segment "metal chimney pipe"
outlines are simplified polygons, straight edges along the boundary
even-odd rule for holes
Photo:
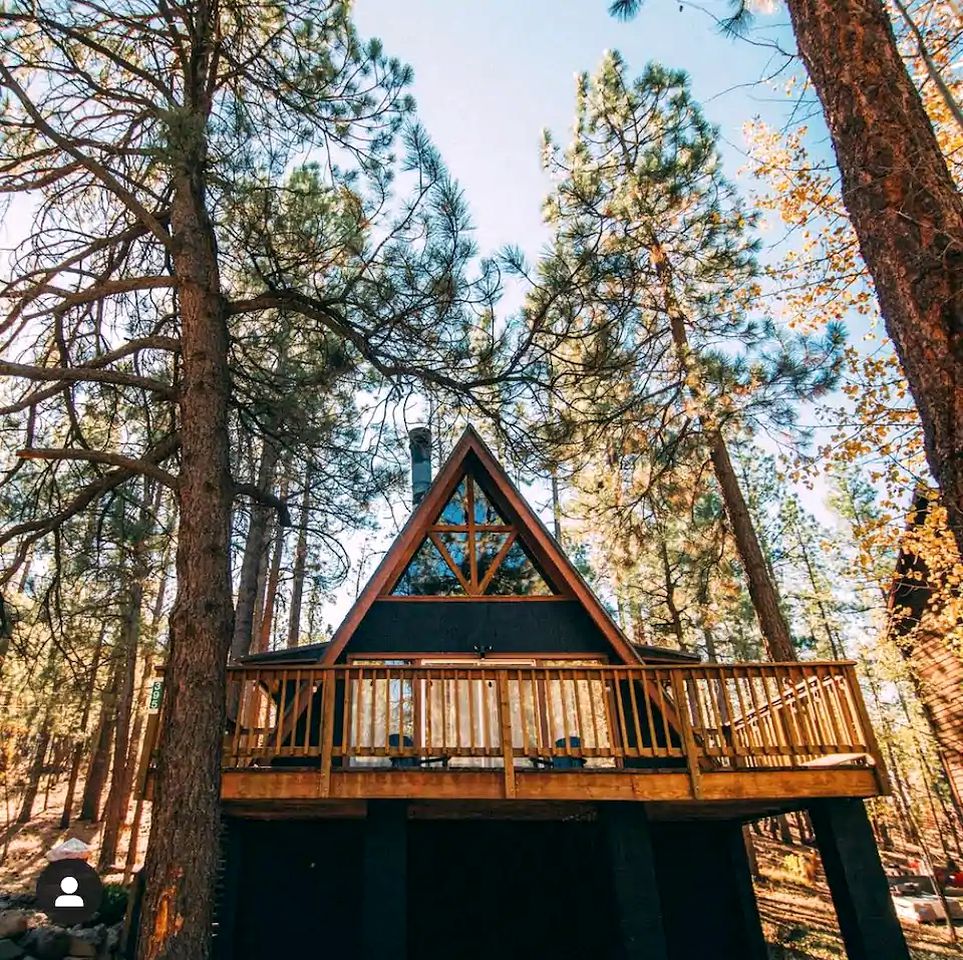
[[[431,462],[431,430],[427,427],[414,427],[408,433],[411,464],[412,494],[412,505],[417,506],[423,498],[429,487],[432,479]]]

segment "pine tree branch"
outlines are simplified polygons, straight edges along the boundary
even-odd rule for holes
[[[92,359],[82,370],[95,370],[106,366],[115,361],[145,350],[160,350],[175,353],[179,351],[180,345],[178,339],[162,336],[153,336],[133,339],[121,347]],[[8,415],[21,412],[61,392],[63,388],[62,381],[58,381],[53,386],[39,389],[16,402],[0,408],[0,416]]]
[[[142,474],[157,480],[176,492],[179,485],[177,478],[150,461],[128,457],[115,453],[87,449],[51,448],[28,448],[17,451],[17,457],[26,460],[47,460],[51,461],[76,460],[103,464],[120,468],[132,474]]]
[[[0,547],[19,537],[23,537],[13,560],[0,574],[0,587],[8,582],[25,560],[33,544],[48,534],[56,530],[102,496],[124,483],[137,474],[124,467],[117,467],[78,492],[69,503],[55,514],[17,524],[0,532]],[[180,440],[178,434],[173,434],[160,442],[141,457],[139,463],[158,464],[173,455],[180,446]]]
[[[274,508],[277,512],[279,524],[283,527],[291,526],[290,512],[286,501],[275,495],[263,490],[251,483],[234,484],[234,496],[246,496],[257,502]]]
[[[81,290],[72,292],[49,286],[35,288],[33,299],[46,294],[51,294],[60,298],[60,302],[50,308],[24,315],[25,319],[32,320],[51,313],[60,313],[69,308],[94,302],[104,298],[133,292],[176,287],[177,281],[169,275],[135,277],[106,281]]]
[[[0,61],[0,81],[15,97],[40,132],[78,162],[124,204],[167,250],[172,250],[172,238],[166,229],[134,195],[120,183],[114,175],[101,164],[75,147],[70,138],[60,134],[48,123],[9,68]]]
[[[87,382],[104,383],[148,390],[170,400],[177,400],[177,390],[170,385],[157,380],[113,370],[104,370],[91,367],[54,367],[50,368],[27,364],[10,363],[0,360],[0,374],[32,380],[53,381],[61,385],[66,383]]]

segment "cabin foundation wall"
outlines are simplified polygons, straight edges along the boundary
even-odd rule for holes
[[[644,805],[625,802],[602,804],[598,813],[602,852],[610,876],[614,909],[621,948],[618,952],[626,960],[669,960],[669,951],[663,914],[662,898],[653,848],[652,831]]]
[[[749,868],[741,823],[734,820],[659,823],[654,848],[660,890],[662,894],[670,960],[690,960],[695,957],[739,958],[743,960],[767,960],[768,954]]]
[[[364,853],[360,895],[361,901],[361,960],[405,960],[407,954],[408,882],[408,835],[407,804],[402,801],[376,801],[369,803],[364,826]]]
[[[738,821],[651,822],[642,803],[600,803],[592,817],[582,811],[572,819],[500,819],[493,814],[466,819],[415,819],[406,801],[369,802],[366,816],[299,820],[227,818],[215,960],[266,960],[283,955],[311,956],[304,945],[317,944],[318,956],[423,960],[489,960],[528,960],[545,955],[557,960],[686,960],[697,955],[723,960],[764,960],[766,952]]]

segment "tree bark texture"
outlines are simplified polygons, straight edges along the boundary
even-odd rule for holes
[[[310,509],[310,493],[312,477],[310,464],[306,470],[303,491],[299,507],[298,538],[294,558],[287,638],[287,648],[293,648],[299,645],[304,582],[306,574],[307,558],[307,538]]]
[[[764,554],[723,437],[717,431],[711,439],[710,455],[741,562],[745,572],[749,592],[770,658],[777,662],[789,662],[797,659],[789,628],[782,611],[778,592],[769,571]]]
[[[285,526],[277,521],[274,527],[273,547],[265,591],[262,614],[255,640],[255,648],[257,652],[264,652],[270,649],[275,613],[279,591],[281,564],[284,550]],[[281,500],[286,500],[288,488],[287,477],[282,482],[279,494]]]
[[[744,571],[750,596],[770,658],[776,662],[785,662],[797,659],[788,624],[783,613],[777,588],[764,554],[730,457],[720,425],[707,416],[705,391],[695,368],[695,359],[689,340],[686,316],[675,295],[671,267],[659,243],[654,240],[650,246],[651,257],[662,288],[674,348],[683,377],[695,386],[689,388],[700,410],[701,426],[708,439],[711,462],[720,488],[725,509]]]
[[[88,765],[81,805],[80,819],[95,823],[100,820],[100,804],[109,769],[110,757],[116,719],[116,702],[120,679],[118,655],[114,650],[114,662],[111,666],[111,677],[103,696],[99,719],[93,741],[90,761]]]
[[[73,750],[68,777],[68,784],[62,814],[59,823],[61,829],[67,828],[71,821],[73,804],[87,737],[87,729],[106,633],[106,626],[102,625],[99,634],[85,689],[81,717],[78,726],[78,738]]]
[[[256,616],[268,541],[268,531],[273,509],[268,506],[255,502],[251,504],[250,520],[241,565],[231,647],[231,658],[236,659],[252,652],[255,624],[259,622]],[[259,490],[268,490],[273,483],[278,457],[277,447],[266,437],[262,450],[258,469],[257,484]]]
[[[125,783],[128,776],[127,753],[129,745],[131,720],[134,696],[143,591],[143,584],[135,577],[131,583],[127,600],[123,629],[123,652],[124,662],[118,699],[110,785],[104,811],[104,826],[98,862],[98,870],[105,873],[114,864],[121,827],[127,810],[124,805]]]
[[[177,593],[170,618],[170,638],[150,840],[145,865],[145,893],[137,952],[138,960],[205,960],[209,955],[220,819],[220,759],[225,709],[226,664],[231,645],[234,612],[230,576],[230,524],[233,489],[229,457],[228,406],[230,389],[226,308],[220,285],[216,240],[205,205],[204,173],[207,161],[202,135],[198,134],[176,172],[170,220],[181,324],[182,390],[180,399],[181,467],[178,490],[180,522],[176,557]],[[197,65],[186,94],[192,109],[200,116],[209,110],[205,81],[212,48],[212,10],[205,2],[198,13]]]
[[[901,362],[922,421],[928,463],[940,486],[956,543],[963,552],[963,200],[953,181],[922,103],[899,53],[890,20],[881,0],[787,0],[801,55],[823,106],[841,174],[843,199],[859,240],[861,253],[873,278],[883,319]]]
[[[50,719],[48,710],[39,733],[19,813],[17,819],[17,823],[27,823],[31,819],[34,803],[37,795],[51,736],[49,723]]]

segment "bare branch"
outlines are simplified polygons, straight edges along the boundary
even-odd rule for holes
[[[291,517],[286,501],[269,492],[263,490],[251,483],[234,484],[234,491],[236,496],[246,496],[264,505],[273,507],[277,512],[279,522],[282,527],[291,527]]]
[[[108,465],[121,468],[128,472],[146,475],[157,480],[174,491],[178,490],[178,479],[155,464],[145,460],[127,457],[123,455],[109,452],[85,449],[51,448],[29,448],[16,452],[19,458],[27,460],[77,460]]]
[[[149,390],[171,400],[177,400],[177,392],[171,385],[155,380],[112,370],[103,370],[90,367],[55,367],[51,368],[0,361],[0,374],[34,380],[53,381],[59,384],[75,382],[98,382]]]
[[[89,172],[126,205],[165,248],[170,249],[172,244],[171,237],[164,227],[131,192],[124,187],[104,166],[75,147],[71,140],[61,135],[48,123],[9,69],[0,61],[0,77],[5,85],[14,95],[41,133],[80,163]]]

